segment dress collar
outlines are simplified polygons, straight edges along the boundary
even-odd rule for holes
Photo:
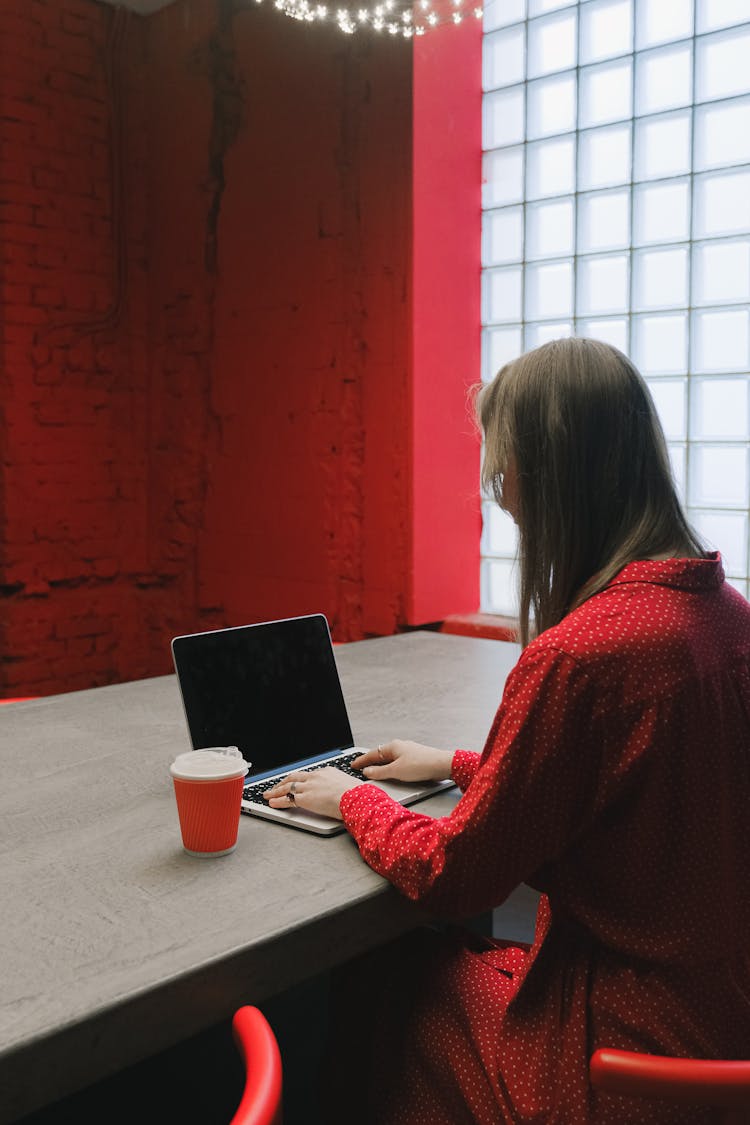
[[[710,552],[705,558],[672,558],[664,560],[637,560],[628,564],[608,583],[608,587],[623,583],[640,582],[670,586],[696,592],[707,591],[718,588],[724,581],[725,577],[720,551]]]

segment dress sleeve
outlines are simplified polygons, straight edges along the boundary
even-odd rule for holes
[[[451,774],[451,779],[461,791],[465,792],[476,773],[481,761],[481,755],[475,751],[457,750],[454,754],[452,761]]]
[[[572,657],[555,649],[526,650],[508,678],[503,697],[481,756],[464,793],[449,816],[436,818],[402,806],[374,785],[362,785],[345,792],[341,802],[342,817],[366,862],[410,899],[443,916],[465,917],[498,906],[518,884],[531,876],[544,863],[559,854],[569,840],[584,827],[595,804],[599,759],[594,688],[588,675]],[[467,762],[454,762],[454,779],[458,781]]]

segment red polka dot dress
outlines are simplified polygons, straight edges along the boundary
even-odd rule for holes
[[[588,1059],[597,1045],[687,1056],[744,1057],[750,1056],[750,605],[726,582],[718,553],[707,558],[633,562],[603,590],[528,645],[510,675],[482,754],[457,750],[452,775],[463,793],[451,815],[438,819],[396,803],[374,785],[357,786],[341,798],[343,818],[367,863],[438,920],[468,918],[498,906],[521,881],[542,892],[533,947],[528,950],[426,928],[378,971],[376,997],[360,1008],[350,1030],[356,1043],[356,1018],[374,1034],[381,1081],[362,1093],[368,1108],[350,1118],[387,1125],[457,1125],[697,1122],[718,1121],[711,1110],[602,1095],[588,1086]]]

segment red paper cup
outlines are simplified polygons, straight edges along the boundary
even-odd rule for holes
[[[221,856],[233,851],[237,842],[244,780],[249,767],[236,748],[207,748],[180,755],[170,766],[176,801],[183,846],[189,854],[204,857]]]

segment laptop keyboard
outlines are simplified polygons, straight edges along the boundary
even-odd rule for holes
[[[328,760],[306,768],[303,772],[310,772],[331,765],[360,780],[366,780],[362,772],[352,768],[350,763],[356,758],[361,756],[364,751],[358,750],[348,755],[344,755],[332,761]],[[281,775],[251,784],[245,787],[243,791],[243,800],[251,802],[266,805],[263,794],[283,781],[285,775]]]

